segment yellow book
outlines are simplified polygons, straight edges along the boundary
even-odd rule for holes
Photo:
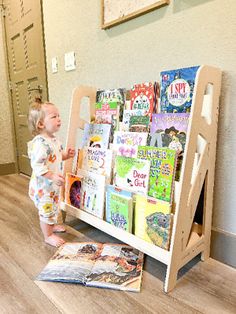
[[[140,195],[136,195],[135,214],[135,235],[144,240],[167,250],[169,249],[170,236],[171,228],[171,205],[167,202],[162,201],[148,197]]]

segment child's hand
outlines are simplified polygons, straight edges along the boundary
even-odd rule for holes
[[[65,181],[63,176],[60,174],[58,174],[54,173],[52,179],[55,184],[59,186],[62,186],[63,185]]]
[[[71,158],[73,158],[75,155],[75,149],[69,148],[67,152],[68,159]]]
[[[75,155],[75,149],[69,148],[68,148],[67,152],[64,152],[62,156],[62,159],[65,160],[70,159],[68,158],[73,158]]]

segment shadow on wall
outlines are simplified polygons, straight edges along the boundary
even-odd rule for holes
[[[204,4],[208,3],[206,2],[211,2],[215,0],[175,0],[173,6],[173,13],[175,13],[186,10],[187,9]]]

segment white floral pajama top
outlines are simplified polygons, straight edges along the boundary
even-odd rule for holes
[[[52,180],[50,180],[42,176],[44,174],[50,171],[57,173],[62,173],[62,146],[60,142],[56,137],[50,138],[43,137],[42,135],[37,135],[33,140],[28,143],[28,154],[30,159],[32,170],[32,175],[30,180],[29,189],[29,195],[38,209],[39,213],[40,220],[48,224],[55,224],[57,220],[59,197],[59,186],[55,185]]]

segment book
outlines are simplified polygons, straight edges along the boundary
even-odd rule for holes
[[[144,254],[128,245],[122,244],[87,242],[76,242],[72,243],[66,243],[59,248],[41,272],[37,277],[36,280],[56,282],[73,283],[82,284],[86,286],[114,289],[128,291],[139,292],[141,288],[143,262],[144,258]]]
[[[150,160],[150,167],[149,182],[148,195],[154,198],[169,202],[171,203],[173,198],[174,186],[175,173],[176,167],[176,151],[166,148],[158,148],[150,146],[139,146],[138,151],[137,158],[146,160]]]
[[[149,115],[150,118],[151,116],[153,111],[155,95],[154,84],[151,82],[148,82],[140,84],[136,84],[132,87],[130,91],[131,103],[131,109],[140,109],[145,110],[145,115]]]
[[[133,204],[132,193],[123,189],[115,187],[116,186],[107,185],[106,190],[106,221],[117,227],[129,232],[132,232],[133,206]]]
[[[109,144],[110,133],[111,129],[111,125],[107,124],[92,124],[86,123],[85,126],[83,134],[82,143],[82,148],[86,146],[91,147],[102,148],[107,149]]]
[[[133,116],[144,116],[145,114],[145,110],[139,109],[125,109],[123,113],[122,125],[122,129],[119,130],[122,131],[129,131],[130,117]]]
[[[114,185],[124,189],[126,189],[135,193],[139,193],[147,195],[148,189],[149,176],[150,166],[150,161],[122,156],[116,156],[115,161]]]
[[[82,178],[73,174],[69,173],[66,173],[65,182],[65,203],[68,203],[66,204],[71,205],[77,208],[80,208],[81,192]]]
[[[152,119],[150,131],[151,137],[150,146],[163,147],[168,147],[175,150],[179,153],[184,151],[186,142],[188,124],[189,120],[189,113],[160,113],[158,114],[153,114]]]
[[[76,174],[83,178],[82,179],[81,190],[81,195],[80,208],[102,219],[103,219],[104,215],[104,211],[105,191],[105,176],[89,171],[79,169]]]
[[[108,149],[97,148],[91,147],[84,147],[86,148],[80,150],[79,155],[79,161],[77,167],[77,169],[81,169],[91,171],[98,174],[103,175],[109,178],[111,177],[112,163],[112,150]]]
[[[171,232],[171,206],[169,203],[161,201],[148,197],[140,195],[136,195],[135,212],[135,228],[134,234],[138,237],[144,240],[160,247],[167,250],[169,249],[170,238]]]
[[[150,118],[149,116],[131,116],[130,118],[129,127],[129,131],[132,132],[149,132],[149,128]]]
[[[161,87],[160,92],[160,102],[161,112],[190,112],[191,107],[196,75],[199,68],[199,66],[192,66],[194,67],[183,68],[174,70],[164,71],[160,72],[160,83]]]
[[[115,152],[116,151],[117,155],[129,157],[136,157],[137,155],[138,145],[146,145],[147,141],[148,133],[146,132],[141,133],[137,132],[132,132],[114,131],[114,136],[112,148]]]
[[[111,124],[115,121],[119,121],[119,103],[117,102],[99,102],[95,104],[95,123],[102,124]]]
[[[179,179],[182,165],[183,156],[185,149],[187,134],[188,125],[189,119],[189,113],[162,113],[158,114],[153,114],[150,133],[150,146],[165,147],[176,150],[178,155],[177,162],[176,177],[176,181],[180,180]]]
[[[106,103],[109,102],[115,102],[119,103],[119,121],[123,120],[122,119],[125,101],[126,101],[126,96],[127,90],[124,88],[118,88],[116,89],[107,89],[97,90],[96,95],[96,102]]]

